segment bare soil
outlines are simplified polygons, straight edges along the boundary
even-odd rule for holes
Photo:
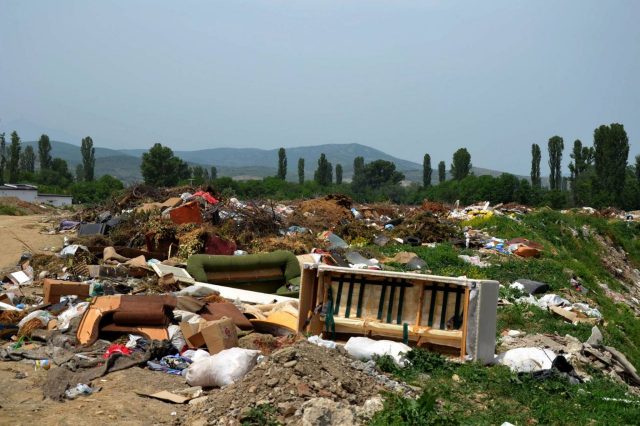
[[[0,272],[15,266],[23,252],[33,250],[32,254],[41,253],[45,253],[44,248],[49,249],[53,247],[61,250],[64,239],[64,235],[58,234],[47,234],[47,230],[55,228],[57,221],[54,217],[47,215],[9,216],[0,215]]]
[[[188,387],[183,378],[136,367],[112,373],[91,383],[93,387],[102,387],[99,392],[63,402],[57,402],[45,399],[41,388],[49,371],[35,370],[34,364],[26,362],[1,362],[0,367],[0,405],[0,424],[23,425],[71,425],[75,426],[98,422],[102,424],[151,425],[174,424],[186,415],[188,405],[171,404],[137,395],[135,391],[153,393],[165,390],[180,390]]]

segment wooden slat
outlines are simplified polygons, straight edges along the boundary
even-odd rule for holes
[[[466,343],[468,323],[468,308],[469,304],[470,292],[469,288],[466,288],[465,291],[464,302],[463,307],[464,311],[463,315],[462,330],[461,354],[461,359],[465,360],[464,359],[466,355]]]

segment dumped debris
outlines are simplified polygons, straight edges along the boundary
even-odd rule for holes
[[[279,420],[286,424],[299,424],[303,417],[311,417],[310,408],[318,404],[317,398],[324,398],[335,404],[344,404],[348,411],[353,407],[361,407],[384,390],[389,390],[361,369],[353,368],[354,361],[341,350],[332,350],[301,341],[293,345],[276,351],[266,358],[241,380],[209,395],[207,402],[192,408],[187,421],[195,423],[199,421],[209,424],[228,424],[235,421],[241,422],[251,408],[269,405],[275,408]],[[305,405],[308,401],[316,401],[309,404]],[[352,418],[351,423],[356,423]]]

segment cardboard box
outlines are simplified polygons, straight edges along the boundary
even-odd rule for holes
[[[59,302],[61,296],[70,295],[76,295],[82,299],[89,297],[90,285],[85,283],[50,279],[44,279],[44,303],[49,304],[54,304]]]
[[[228,318],[224,318],[216,321],[203,321],[196,323],[180,322],[180,328],[187,343],[190,348],[197,348],[206,345],[208,350],[212,355],[226,349],[238,346],[238,339],[236,327],[232,320]]]

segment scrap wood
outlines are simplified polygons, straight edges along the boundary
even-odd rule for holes
[[[156,399],[167,402],[179,404],[184,404],[194,398],[189,396],[184,396],[178,395],[169,391],[164,390],[153,394],[139,391],[135,391],[136,394],[143,397],[147,397]]]

